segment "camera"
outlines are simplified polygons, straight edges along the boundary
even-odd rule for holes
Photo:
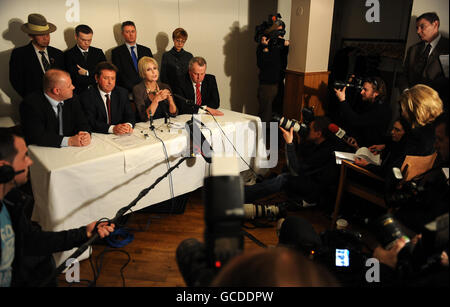
[[[363,88],[364,79],[359,77],[357,77],[354,75],[350,75],[347,79],[346,81],[340,81],[338,80],[334,81],[333,86],[336,89],[340,90],[344,88],[345,87],[349,88],[353,88],[358,91],[361,91]]]
[[[312,107],[304,107],[302,110],[302,120],[301,122],[294,119],[288,119],[284,117],[280,118],[276,116],[275,115],[274,120],[278,121],[280,127],[284,128],[284,129],[289,131],[292,126],[294,128],[294,132],[296,132],[300,134],[300,136],[306,136],[309,132],[309,127],[311,122],[314,121],[314,112]]]
[[[244,195],[242,179],[239,175],[237,157],[216,157],[212,156],[211,176],[204,178],[203,199],[205,210],[204,218],[205,222],[204,243],[192,238],[185,240],[178,245],[176,252],[176,258],[178,266],[187,286],[208,286],[217,273],[228,261],[242,252],[244,248],[244,240],[241,228],[245,218],[243,201]]]
[[[411,240],[406,236],[399,223],[394,217],[393,215],[389,213],[381,216],[373,222],[373,226],[377,239],[383,247],[387,250],[391,249],[397,239],[404,238],[407,243]]]
[[[284,47],[284,39],[279,37],[283,37],[286,33],[285,28],[285,23],[281,20],[281,16],[279,13],[275,15],[269,15],[268,20],[257,26],[256,25],[254,40],[259,44],[264,35],[269,41],[269,47]],[[277,29],[281,26],[281,29]]]
[[[278,219],[286,216],[286,208],[281,205],[268,205],[248,204],[244,204],[244,214],[246,219],[251,220],[258,218],[265,218],[271,221],[279,220]]]

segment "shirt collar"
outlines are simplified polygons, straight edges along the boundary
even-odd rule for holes
[[[81,53],[86,52],[90,51],[89,50],[89,46],[87,50],[83,50],[77,43],[77,46]]]
[[[441,37],[441,36],[440,32],[439,34],[434,40],[430,42],[431,48],[434,49],[438,43]]]
[[[111,92],[109,93],[107,93],[101,90],[99,86],[97,84],[98,91],[99,89],[100,94],[103,99],[106,99],[105,96],[107,94],[111,96]]]
[[[64,101],[58,101],[52,98],[45,93],[44,94],[44,95],[50,103],[53,108],[57,108],[57,107],[59,103],[63,103],[64,105]]]

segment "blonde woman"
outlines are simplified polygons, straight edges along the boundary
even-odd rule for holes
[[[411,131],[407,139],[406,152],[407,155],[413,155],[424,156],[432,154],[434,151],[434,141],[435,139],[433,123],[436,118],[443,112],[443,103],[437,92],[430,87],[422,84],[418,84],[403,92],[399,100],[402,116],[408,123],[410,125]]]
[[[172,97],[170,88],[167,84],[159,82],[159,74],[158,63],[154,58],[148,57],[142,57],[138,63],[139,74],[143,79],[141,82],[134,86],[133,93],[137,113],[140,121],[144,122],[148,121],[151,115],[155,119],[165,117],[165,114],[174,117],[178,114],[178,110]]]

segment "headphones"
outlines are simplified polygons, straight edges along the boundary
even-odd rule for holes
[[[4,165],[0,166],[0,184],[6,183],[9,182],[14,179],[15,176],[19,174],[24,172],[26,170],[21,170],[16,172],[12,166],[8,165]]]

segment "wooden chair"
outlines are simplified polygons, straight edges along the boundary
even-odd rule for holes
[[[369,186],[364,185],[349,178],[348,175],[348,170],[353,171],[367,178],[374,181],[375,184],[382,185],[385,181],[385,179],[368,170],[353,163],[347,160],[342,160],[339,182],[336,198],[334,211],[332,217],[331,226],[332,230],[336,225],[337,216],[338,216],[341,204],[341,199],[344,192],[348,192],[371,202],[387,210],[389,210],[385,202],[384,194],[384,190],[377,190]],[[426,156],[406,156],[406,157],[401,168],[405,181],[409,181],[416,176],[422,174],[432,168],[437,155],[437,153],[433,153],[432,155]],[[406,166],[407,168],[406,173],[404,173]]]

